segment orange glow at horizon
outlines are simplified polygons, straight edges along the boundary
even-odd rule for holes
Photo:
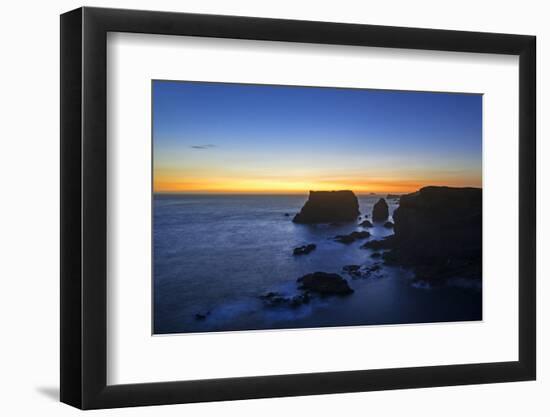
[[[154,179],[154,193],[195,193],[228,194],[232,193],[269,194],[307,194],[310,190],[321,191],[341,190],[346,189],[359,193],[408,193],[416,191],[421,188],[427,186],[481,187],[480,178],[458,178],[436,179],[375,178],[371,180],[351,179],[318,180],[314,179],[266,179],[238,178],[196,178],[182,179],[169,176],[156,175]]]

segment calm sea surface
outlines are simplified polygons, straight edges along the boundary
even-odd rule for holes
[[[154,195],[154,334],[217,331],[385,324],[481,320],[481,290],[458,285],[439,288],[422,288],[412,285],[412,273],[400,268],[383,266],[380,273],[368,278],[354,279],[342,273],[342,267],[351,264],[379,264],[380,260],[371,258],[372,251],[359,248],[364,240],[347,245],[330,240],[336,235],[361,230],[355,223],[339,226],[294,224],[291,220],[307,200],[307,196],[229,195]],[[315,271],[336,272],[346,278],[355,291],[351,296],[318,298],[298,308],[265,306],[259,296],[271,291],[292,295],[297,293],[296,278]],[[372,206],[380,196],[359,196],[361,212],[371,218]],[[293,248],[308,243],[317,243],[317,249],[306,256],[292,256]],[[394,233],[381,226],[376,226],[370,230],[373,240]],[[397,206],[397,201],[390,201],[390,215]],[[197,320],[195,314],[208,315],[202,320]]]

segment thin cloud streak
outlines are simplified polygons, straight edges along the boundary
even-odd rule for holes
[[[209,149],[217,147],[215,146],[217,145],[209,144],[205,144],[203,145],[191,145],[190,147],[193,149]]]

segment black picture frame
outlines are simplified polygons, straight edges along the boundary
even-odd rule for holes
[[[82,409],[89,409],[290,396],[534,380],[536,376],[536,129],[536,38],[532,36],[273,19],[83,7],[63,14],[61,18],[61,360],[61,401]],[[519,361],[350,371],[118,385],[107,385],[107,284],[106,260],[107,234],[107,180],[106,41],[108,32],[122,32],[345,45],[517,55],[519,59],[519,352]]]

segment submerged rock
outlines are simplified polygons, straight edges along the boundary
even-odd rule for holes
[[[378,273],[380,273],[382,269],[381,264],[377,263],[369,266],[365,265],[361,266],[352,264],[353,265],[347,265],[342,268],[342,271],[350,276],[354,279],[361,278],[368,278],[374,274],[377,276],[382,276]]]
[[[351,265],[347,265],[343,267],[343,271],[348,272],[356,271],[360,269],[362,267],[359,265],[353,264]]]
[[[309,197],[299,213],[294,217],[293,222],[307,224],[348,222],[355,221],[359,215],[359,204],[357,198],[353,192],[348,190],[343,190],[339,191],[310,191]]]
[[[265,299],[269,299],[275,297],[282,295],[281,294],[277,292],[275,292],[271,291],[267,293],[260,296],[260,298]]]
[[[369,228],[373,227],[373,225],[369,220],[365,220],[363,221],[358,225],[365,228]]]
[[[350,288],[346,280],[336,273],[316,272],[302,276],[296,280],[300,285],[300,289],[306,290],[318,293],[322,295],[347,295],[353,293],[353,289]]]
[[[310,302],[311,298],[308,292],[304,292],[306,293],[296,295],[291,298],[290,304],[292,307],[296,307],[302,305],[302,304],[306,304]]]
[[[337,235],[334,239],[335,241],[346,244],[349,244],[361,239],[365,239],[370,237],[370,233],[367,231],[355,231],[347,235]]]
[[[199,321],[203,321],[204,320],[209,316],[211,312],[209,311],[208,311],[204,313],[196,313],[194,316],[195,320]]]
[[[377,203],[373,206],[372,217],[372,218],[374,222],[382,222],[387,220],[389,216],[389,211],[388,206],[384,198],[380,198]]]
[[[309,303],[311,298],[308,292],[306,292],[292,296],[286,296],[282,294],[275,292],[269,292],[259,297],[265,302],[263,303],[268,307],[282,307],[287,306],[291,307],[296,308],[304,304]]]
[[[354,278],[360,277],[361,275],[361,267],[362,266],[353,264],[351,265],[347,265],[342,268],[343,271]]]
[[[394,240],[394,236],[390,236],[380,240],[375,240],[369,241],[365,243],[360,247],[363,249],[370,249],[377,250],[386,249],[390,249],[395,247]]]
[[[293,255],[303,255],[308,254],[317,248],[315,244],[308,244],[293,249]]]

